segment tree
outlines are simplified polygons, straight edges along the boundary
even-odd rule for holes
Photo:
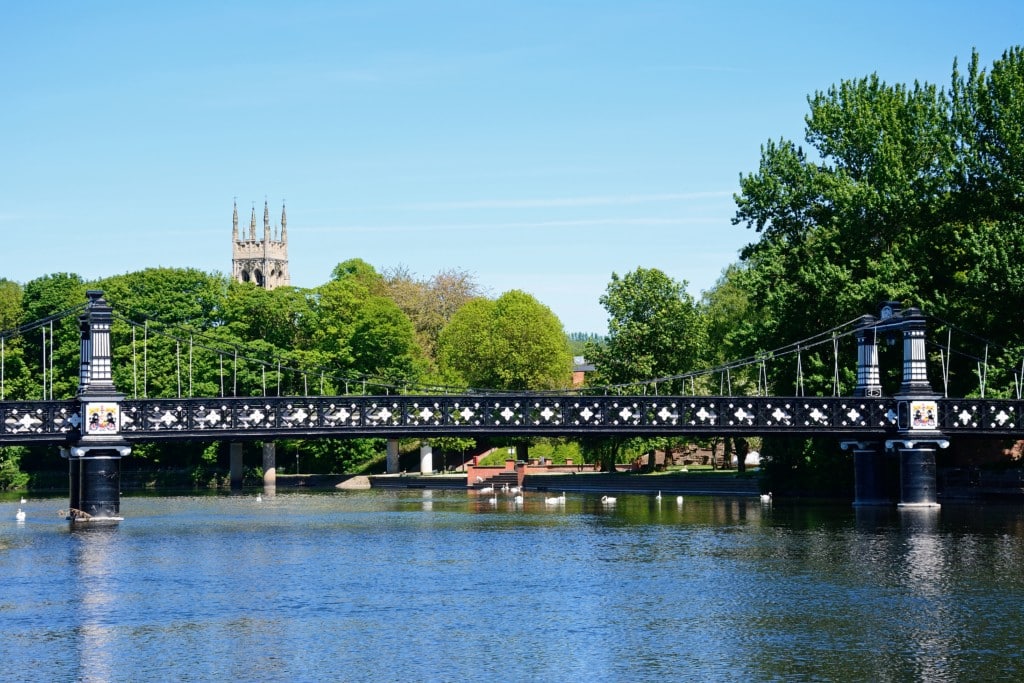
[[[384,274],[384,294],[393,300],[412,321],[416,332],[417,339],[426,356],[431,362],[435,362],[437,341],[441,331],[459,309],[471,300],[481,297],[482,293],[473,276],[467,272],[453,269],[441,271],[427,280],[418,280],[403,266]]]
[[[394,302],[379,293],[382,280],[371,267],[360,261],[350,261],[335,268],[336,278],[318,288],[314,296],[318,325],[313,337],[313,345],[320,351],[329,371],[339,377],[348,377],[359,381],[368,376],[391,386],[418,382],[424,371],[423,357],[415,341],[415,334],[411,321]],[[344,391],[346,387],[343,381],[335,378],[329,390]]]
[[[742,252],[753,315],[762,325],[754,345],[769,349],[852,320],[889,298],[920,306],[927,313],[983,333],[1005,350],[1003,368],[1021,351],[1020,333],[1003,323],[1014,316],[1024,295],[1024,218],[1021,201],[1024,106],[1024,51],[1015,47],[994,63],[990,74],[979,68],[976,54],[965,78],[954,68],[950,94],[928,84],[887,85],[874,76],[847,81],[809,98],[806,134],[813,156],[785,140],[764,145],[758,172],[741,177],[735,221],[759,232],[759,239]],[[951,367],[951,391],[966,393],[976,386],[974,363],[968,362]],[[830,362],[816,361],[827,371],[806,377],[808,391],[824,390],[831,382]]]
[[[438,360],[443,376],[450,382],[480,388],[511,390],[541,390],[567,387],[571,383],[572,357],[562,324],[550,309],[525,292],[514,290],[502,294],[497,300],[475,299],[460,308],[441,332],[438,343]]]
[[[734,221],[758,232],[758,239],[742,251],[742,284],[747,293],[748,313],[759,325],[745,328],[737,342],[747,349],[772,349],[845,323],[875,309],[881,300],[895,299],[974,332],[967,353],[954,357],[948,376],[950,394],[978,393],[977,361],[991,344],[995,360],[988,393],[1011,392],[1013,375],[1024,352],[1024,332],[1006,321],[1018,319],[1024,296],[1024,106],[1024,50],[1013,47],[986,72],[975,53],[965,77],[954,62],[951,90],[947,93],[930,84],[887,85],[874,76],[842,82],[809,98],[805,137],[811,153],[785,139],[763,145],[758,171],[741,177]],[[770,467],[813,483],[836,477],[827,460],[835,445],[806,442],[803,449],[764,443]],[[830,391],[832,362],[813,352],[804,357],[806,391]],[[768,368],[775,387],[792,386],[793,368]],[[850,389],[855,354],[847,354],[842,370]]]
[[[24,398],[61,397],[67,398],[74,395],[78,384],[80,356],[80,335],[76,315],[68,315],[60,320],[27,333],[23,339],[25,354],[25,361],[32,379],[25,388]],[[79,275],[67,273],[56,273],[31,280],[24,286],[22,302],[23,314],[23,323],[30,323],[81,307],[86,301],[86,285]],[[46,350],[46,368],[43,367],[43,354],[39,351],[44,348],[44,339]]]
[[[686,290],[686,282],[676,282],[660,270],[639,268],[621,277],[614,273],[605,293],[599,300],[609,314],[608,334],[603,343],[588,343],[586,355],[596,365],[595,381],[608,384],[642,383],[681,374],[697,369],[702,362],[705,349],[706,330],[695,303]],[[668,394],[682,389],[682,381],[669,379],[660,390]]]
[[[0,375],[0,400],[7,398],[26,398],[29,387],[29,370],[24,358],[24,337],[16,332],[20,325],[24,322],[23,290],[20,285],[12,281],[0,278],[0,356],[2,356],[2,375]]]

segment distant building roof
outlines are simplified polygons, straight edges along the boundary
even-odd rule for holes
[[[587,361],[584,356],[574,356],[573,361],[574,365],[573,370],[575,372],[591,372],[595,370],[595,365]]]

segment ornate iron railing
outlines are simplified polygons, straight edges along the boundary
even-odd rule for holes
[[[120,403],[120,436],[129,441],[384,437],[504,434],[549,436],[760,435],[834,436],[840,438],[885,438],[907,428],[899,418],[907,403],[891,398],[823,397],[615,396],[471,394],[463,395],[207,398],[126,400]],[[0,401],[0,444],[60,443],[78,437],[81,424],[79,401]],[[1024,402],[1011,400],[939,399],[933,429],[949,436],[964,435],[1024,437],[1020,418]]]

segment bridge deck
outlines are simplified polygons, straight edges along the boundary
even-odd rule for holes
[[[907,426],[909,403],[892,398],[827,397],[599,396],[514,394],[443,395],[138,399],[120,401],[118,434],[129,442],[305,438],[424,437],[497,434],[546,436],[779,435],[831,436],[853,440],[895,437]],[[58,401],[0,401],[0,444],[63,443],[77,437],[82,425],[82,404],[77,400]],[[993,399],[937,399],[930,428],[941,434],[1016,437],[1024,435],[1019,421],[1022,401]]]

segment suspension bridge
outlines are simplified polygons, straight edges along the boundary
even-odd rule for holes
[[[0,335],[0,445],[55,445],[69,462],[70,508],[78,513],[72,521],[119,520],[119,463],[135,444],[159,441],[230,441],[292,439],[377,437],[388,439],[388,471],[397,471],[397,438],[478,435],[595,437],[666,436],[821,436],[835,438],[854,454],[856,504],[889,504],[886,459],[892,453],[900,460],[899,505],[936,506],[935,453],[957,437],[1021,438],[1020,410],[1024,410],[1019,377],[1015,399],[957,398],[933,390],[927,376],[926,339],[927,318],[917,309],[882,308],[881,316],[865,315],[846,327],[857,348],[857,384],[848,396],[840,396],[837,332],[832,330],[802,343],[804,349],[819,343],[833,343],[836,358],[835,385],[832,396],[804,396],[798,359],[795,396],[767,395],[767,382],[758,381],[758,395],[658,395],[658,384],[694,385],[694,374],[662,378],[635,385],[555,392],[506,392],[433,388],[419,391],[377,384],[378,391],[365,394],[366,380],[354,381],[365,393],[310,396],[305,378],[302,395],[280,395],[281,364],[277,364],[277,394],[267,395],[265,376],[262,396],[226,396],[222,369],[219,396],[183,396],[179,345],[178,395],[169,398],[129,397],[114,386],[111,330],[116,312],[99,291],[91,290],[82,309],[65,312]],[[36,400],[7,400],[3,376],[5,340],[34,328],[42,329],[43,398]],[[53,321],[70,314],[79,316],[80,356],[77,394],[73,398],[53,399]],[[902,382],[893,396],[883,396],[879,365],[879,339],[903,338]],[[716,369],[731,390],[730,365]],[[241,448],[232,448],[232,470],[241,464]]]

